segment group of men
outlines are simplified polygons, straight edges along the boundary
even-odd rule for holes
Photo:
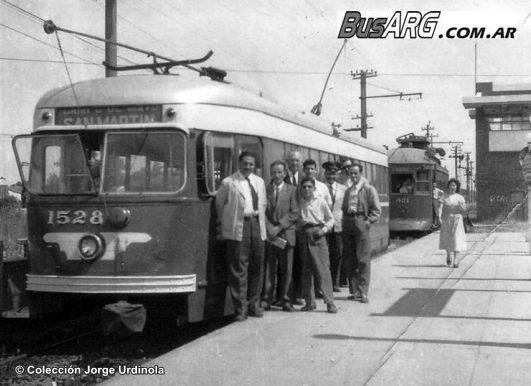
[[[234,304],[236,321],[244,321],[248,316],[261,317],[266,309],[276,306],[287,312],[295,311],[293,305],[304,305],[300,310],[309,311],[315,309],[315,294],[322,296],[329,313],[337,313],[333,292],[339,292],[342,268],[344,268],[350,291],[349,299],[367,303],[370,277],[370,256],[371,252],[369,232],[371,225],[378,220],[381,212],[377,190],[362,176],[363,165],[346,160],[342,166],[330,161],[323,164],[326,182],[317,180],[318,166],[314,160],[308,159],[303,162],[300,151],[289,152],[286,161],[276,160],[270,166],[271,182],[266,185],[262,179],[254,173],[256,158],[251,152],[243,151],[239,157],[239,170],[222,181],[216,196],[216,206],[220,238],[225,240],[229,275],[228,283]]]

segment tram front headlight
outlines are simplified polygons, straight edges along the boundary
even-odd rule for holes
[[[81,238],[78,245],[78,249],[82,259],[86,261],[90,261],[95,259],[99,257],[103,254],[104,250],[104,244],[102,239],[99,235],[89,234]]]

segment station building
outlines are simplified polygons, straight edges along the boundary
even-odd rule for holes
[[[526,135],[531,132],[530,116],[531,108],[531,84],[502,85],[487,82],[476,84],[476,96],[463,98],[463,104],[476,124],[476,165],[477,215],[479,220],[492,220],[503,219],[516,204],[524,201],[526,189],[519,160],[519,153],[526,145]],[[523,207],[515,213],[517,219],[523,219],[526,211]]]

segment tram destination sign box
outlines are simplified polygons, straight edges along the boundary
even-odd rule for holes
[[[98,125],[121,124],[148,123],[162,122],[162,105],[149,105],[147,106],[123,106],[101,107],[60,108],[56,109],[55,120],[55,125]]]

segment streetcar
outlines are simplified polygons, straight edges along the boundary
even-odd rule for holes
[[[223,179],[237,170],[237,157],[244,150],[256,153],[256,173],[269,182],[269,164],[293,150],[301,151],[304,159],[313,158],[319,165],[327,161],[349,158],[361,162],[366,176],[379,191],[383,209],[382,219],[371,230],[373,251],[378,252],[388,246],[388,180],[387,157],[385,150],[362,139],[346,140],[332,136],[332,126],[317,116],[291,111],[262,97],[259,92],[248,91],[220,80],[213,80],[200,77],[194,79],[169,74],[165,75],[129,75],[84,81],[50,91],[39,100],[35,109],[33,133],[13,138],[16,159],[26,192],[29,270],[26,274],[30,316],[37,316],[64,308],[67,304],[89,298],[105,301],[128,300],[145,304],[162,303],[185,323],[232,314],[232,304],[226,281],[227,275],[223,244],[216,232],[215,194]]]
[[[445,190],[449,176],[448,170],[442,166],[438,155],[444,156],[444,150],[440,148],[434,149],[426,136],[418,136],[412,133],[397,137],[399,147],[388,150],[390,203],[389,232],[415,232],[424,233],[433,230],[436,226],[436,219],[434,211],[433,188],[433,182],[440,190]]]

